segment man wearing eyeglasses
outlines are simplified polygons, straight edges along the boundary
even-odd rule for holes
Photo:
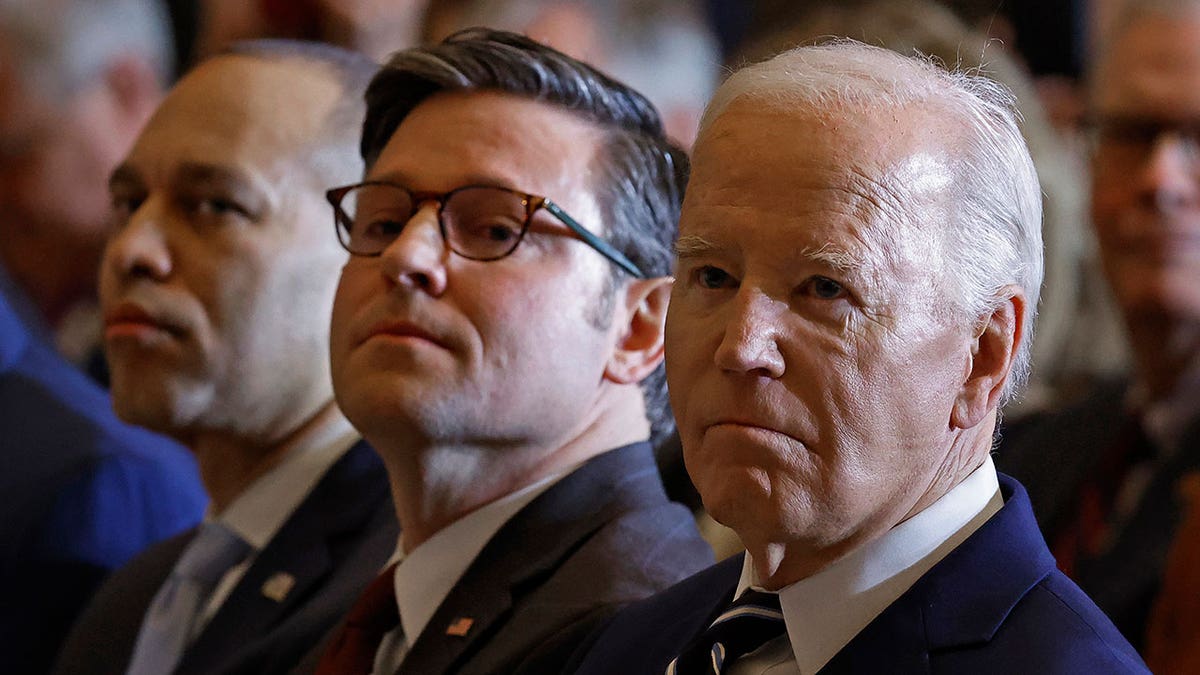
[[[115,223],[105,251],[101,281],[106,353],[112,365],[114,406],[120,417],[171,435],[193,452],[211,500],[203,525],[148,550],[110,578],[81,619],[60,656],[58,672],[148,675],[288,672],[341,617],[391,553],[397,532],[383,464],[336,408],[328,368],[328,321],[339,270],[348,257],[331,236],[324,188],[356,179],[363,169],[356,148],[363,109],[361,94],[377,66],[365,57],[332,47],[286,42],[245,43],[198,66],[169,93],[109,182]]]
[[[1102,608],[1135,646],[1142,646],[1149,611],[1159,589],[1165,558],[1181,515],[1180,478],[1200,465],[1200,3],[1194,0],[1138,1],[1121,7],[1093,76],[1091,99],[1094,144],[1092,214],[1105,273],[1124,319],[1133,358],[1127,378],[1095,384],[1083,399],[1003,429],[998,464],[1026,484],[1043,529],[1059,563]]]
[[[331,191],[340,239],[352,255],[343,271],[333,310],[331,349],[334,389],[343,411],[385,459],[402,533],[392,562],[357,604],[319,662],[320,673],[460,673],[553,672],[553,645],[567,645],[617,606],[659,590],[708,564],[712,557],[685,508],[666,499],[647,439],[669,430],[661,367],[671,250],[686,173],[686,157],[666,140],[659,117],[642,96],[579,62],[518,35],[476,29],[457,34],[438,45],[396,53],[369,86],[362,149],[367,168],[365,182]]]

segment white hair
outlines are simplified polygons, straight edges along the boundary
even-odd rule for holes
[[[1020,347],[1004,389],[1001,404],[1006,403],[1024,386],[1030,367],[1030,349],[1043,272],[1040,186],[1022,134],[1014,97],[1004,85],[980,75],[946,69],[926,58],[912,58],[843,38],[820,45],[797,48],[736,72],[720,87],[701,119],[701,135],[736,100],[749,99],[776,109],[797,110],[803,114],[832,109],[840,113],[877,112],[884,109],[916,106],[927,110],[961,131],[955,139],[955,173],[948,212],[953,216],[944,234],[943,268],[951,302],[973,324],[990,315],[1008,296],[1003,289],[1014,284],[1023,291],[1026,303]]]
[[[164,85],[170,81],[174,66],[173,43],[164,3],[151,0],[0,0],[0,27],[23,81],[50,96],[60,98],[68,97],[98,76],[117,58],[123,55],[135,55],[144,59]]]

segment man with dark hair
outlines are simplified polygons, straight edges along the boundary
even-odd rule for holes
[[[361,598],[322,658],[318,673],[460,673],[551,672],[553,649],[543,643],[566,643],[620,604],[648,595],[712,560],[686,509],[666,500],[648,442],[652,429],[670,429],[661,393],[662,330],[670,284],[670,250],[686,175],[686,157],[666,140],[658,114],[642,96],[575,60],[521,36],[470,29],[439,44],[397,53],[369,85],[362,148],[367,167],[366,181],[330,191],[342,243],[353,255],[343,271],[334,307],[330,349],[337,402],[385,459],[402,533],[393,562]]]
[[[105,252],[101,283],[114,406],[121,417],[174,436],[194,453],[212,503],[202,526],[154,547],[112,577],[80,620],[59,659],[60,673],[286,673],[338,619],[391,552],[397,534],[384,468],[372,449],[359,439],[334,402],[328,367],[328,319],[343,253],[329,235],[323,188],[358,177],[363,167],[354,149],[362,113],[361,93],[376,66],[365,58],[332,47],[283,42],[251,43],[199,65],[167,96],[110,182],[116,224]]]

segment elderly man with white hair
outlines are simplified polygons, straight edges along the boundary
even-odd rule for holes
[[[1147,672],[1139,657],[1089,599],[1056,569],[1020,484],[996,472],[990,458],[998,407],[1018,391],[1024,379],[1042,269],[1039,188],[1007,90],[992,82],[851,41],[795,50],[737,73],[721,87],[702,120],[691,182],[682,211],[676,275],[666,327],[667,375],[688,469],[711,516],[736,531],[748,550],[624,611],[593,642],[577,670],[582,673],[1018,673]]]

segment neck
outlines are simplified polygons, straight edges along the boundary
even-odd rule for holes
[[[43,237],[25,236],[8,228],[0,238],[0,261],[15,282],[28,296],[37,308],[48,326],[54,328],[73,304],[94,291],[88,280],[95,278],[99,263],[99,251],[83,247],[71,247],[60,241],[50,241]]]
[[[1200,390],[1200,325],[1161,318],[1137,317],[1127,321],[1134,361],[1136,379],[1147,387],[1150,400],[1171,405],[1183,403],[1194,398]]]
[[[757,578],[765,590],[775,591],[814,575],[854,550],[879,538],[896,526],[926,509],[963,481],[982,464],[991,447],[997,414],[993,410],[985,421],[972,428],[953,432],[945,458],[941,464],[923,478],[924,487],[921,491],[910,490],[901,497],[907,500],[891,509],[892,518],[881,518],[879,523],[862,527],[832,545],[817,545],[805,540],[750,539],[742,537],[753,562]]]
[[[404,549],[411,551],[441,530],[474,511],[548,477],[567,473],[575,467],[607,451],[646,439],[650,431],[638,391],[635,405],[610,406],[594,415],[580,428],[562,438],[541,442],[509,443],[482,442],[467,444],[411,444],[412,435],[403,434],[387,439],[367,438],[379,452],[388,468],[398,520],[402,528]]]
[[[198,432],[185,440],[197,459],[202,480],[209,495],[214,513],[221,513],[259,478],[277,466],[294,450],[327,426],[336,422],[341,414],[331,400],[308,420],[276,440],[269,441],[216,431]]]

